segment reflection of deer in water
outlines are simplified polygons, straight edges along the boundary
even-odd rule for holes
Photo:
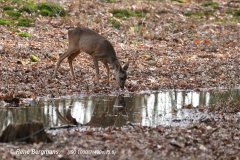
[[[102,127],[113,126],[113,125],[117,126],[121,126],[125,124],[126,124],[127,119],[122,116],[127,114],[125,110],[125,106],[126,106],[124,98],[122,95],[120,95],[116,98],[115,103],[113,106],[109,106],[109,104],[107,104],[103,112],[101,113],[98,112],[98,106],[96,105],[94,109],[93,114],[90,121],[87,123],[83,125],[85,126],[89,126]],[[67,111],[67,113],[65,117],[61,115],[61,114],[58,109],[58,105],[56,105],[56,111],[58,119],[64,124],[71,124],[76,125],[80,124],[76,121],[76,119],[72,117],[71,113],[73,102],[73,98]],[[109,114],[110,107],[111,107],[113,114]]]
[[[123,117],[123,115],[127,115],[125,108],[126,104],[123,96],[121,95],[120,95],[116,98],[115,103],[113,106],[109,106],[109,104],[106,105],[105,109],[101,115],[101,112],[99,117],[99,113],[97,109],[98,107],[97,105],[95,106],[93,114],[90,121],[87,123],[83,125],[86,126],[92,126],[101,127],[116,126],[121,126],[126,124],[127,120],[127,119]],[[108,113],[110,112],[109,109],[112,109],[113,114]]]
[[[80,124],[76,121],[76,119],[72,117],[71,112],[73,104],[73,99],[71,99],[71,101],[65,117],[62,116],[58,109],[58,105],[56,105],[56,109],[55,110],[58,118],[63,124],[67,124],[78,125]]]

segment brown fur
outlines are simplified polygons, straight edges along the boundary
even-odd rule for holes
[[[99,34],[89,29],[82,27],[78,27],[68,31],[68,37],[69,45],[68,49],[64,54],[60,56],[56,65],[53,75],[53,77],[56,77],[57,71],[62,61],[66,58],[68,58],[68,60],[73,79],[76,80],[74,70],[72,64],[73,59],[82,51],[86,53],[87,53],[93,57],[94,64],[96,72],[97,79],[97,83],[99,86],[99,70],[98,61],[101,61],[103,63],[107,70],[107,83],[109,86],[109,68],[108,64],[109,64],[113,67],[115,74],[116,79],[120,87],[123,88],[127,77],[127,73],[126,72],[128,68],[129,64],[128,62],[124,67],[121,67],[112,44],[106,39]]]

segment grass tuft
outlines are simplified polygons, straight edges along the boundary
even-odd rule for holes
[[[218,3],[214,2],[207,2],[202,4],[201,5],[201,6],[206,7],[214,7],[212,8],[217,7],[220,5]]]
[[[37,9],[40,10],[40,14],[43,16],[59,16],[63,17],[67,15],[67,13],[61,6],[54,4],[50,3],[46,3],[42,2],[44,3],[40,3],[37,5]]]
[[[18,32],[17,34],[22,37],[24,37],[29,38],[30,36],[31,35],[25,32]]]
[[[141,12],[136,12],[138,11],[134,12],[130,11],[131,10],[121,9],[115,9],[110,13],[112,13],[114,17],[121,18],[136,17],[145,17],[146,15],[145,13]]]

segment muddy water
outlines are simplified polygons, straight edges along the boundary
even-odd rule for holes
[[[199,106],[207,106],[222,101],[228,100],[229,98],[240,99],[240,92],[236,90],[237,91],[220,91],[214,92],[207,91],[203,92],[183,91],[174,91],[162,92],[147,94],[128,94],[116,96],[110,96],[102,95],[94,96],[78,95],[78,96],[56,99],[49,99],[25,100],[26,104],[24,107],[12,108],[1,107],[0,112],[0,129],[2,130],[9,124],[13,122],[23,122],[31,120],[38,120],[43,121],[45,127],[49,127],[60,126],[66,124],[82,124],[88,126],[102,127],[113,126],[133,125],[152,126],[162,125],[166,126],[171,125],[190,125],[194,123],[198,123],[200,120],[205,118],[210,115],[204,112],[199,112],[197,108]]]

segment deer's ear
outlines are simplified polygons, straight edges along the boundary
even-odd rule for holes
[[[129,66],[129,62],[128,62],[123,66],[123,70],[126,71],[127,70]]]
[[[117,69],[118,72],[121,72],[122,69],[123,68],[119,65]]]

